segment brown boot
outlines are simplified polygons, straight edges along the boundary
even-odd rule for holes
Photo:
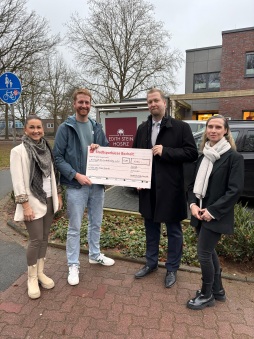
[[[36,265],[28,266],[28,296],[32,299],[36,299],[40,297],[40,291],[38,283],[37,269],[37,265],[35,264]]]
[[[52,289],[55,285],[53,280],[45,275],[43,271],[44,271],[44,266],[45,258],[41,258],[37,260],[38,278],[38,280],[42,287],[46,289]]]

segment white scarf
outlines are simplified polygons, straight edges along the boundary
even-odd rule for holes
[[[202,200],[205,196],[207,189],[210,175],[212,171],[214,163],[216,160],[220,159],[220,156],[229,150],[231,147],[228,141],[227,141],[224,136],[222,139],[213,146],[211,148],[209,140],[206,142],[203,151],[204,157],[201,163],[196,176],[194,187],[193,191],[198,199],[200,199],[200,208],[202,208]]]

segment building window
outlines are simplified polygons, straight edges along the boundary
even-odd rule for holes
[[[23,128],[24,127],[22,123],[23,122],[16,121],[15,123],[15,127],[18,128]]]
[[[249,52],[251,53],[246,53],[245,71],[245,75],[248,77],[254,77],[254,52]]]
[[[220,89],[220,72],[215,72],[211,73],[206,73],[198,74],[194,74],[194,92],[202,92],[215,91],[219,91]]]
[[[243,151],[246,152],[253,152],[254,150],[254,130],[249,130],[247,133],[245,141],[243,147]]]
[[[47,123],[47,128],[54,128],[54,123]]]
[[[244,111],[243,114],[243,120],[254,120],[254,111]]]

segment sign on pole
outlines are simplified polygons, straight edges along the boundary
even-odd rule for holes
[[[4,103],[11,104],[15,103],[19,98],[21,94],[22,89],[20,80],[19,79],[15,74],[10,72],[5,72],[7,73],[3,73],[0,77],[0,98]]]
[[[10,72],[5,72],[7,73],[3,73],[0,77],[0,98],[4,103],[9,104],[10,104],[12,117],[13,119],[13,140],[15,144],[16,142],[16,133],[15,120],[14,109],[13,105],[19,98],[21,94],[22,90],[21,83],[19,79],[15,74]]]

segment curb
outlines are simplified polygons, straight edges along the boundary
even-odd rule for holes
[[[103,250],[106,254],[117,260],[118,259],[125,261],[136,263],[145,264],[145,260],[143,259],[138,259],[127,257],[119,253],[117,255],[115,252],[108,250]],[[245,276],[245,278],[236,277],[236,276],[229,274],[222,273],[222,278],[227,279],[233,281],[237,281],[250,283],[254,283],[254,278]],[[179,271],[201,274],[201,272],[200,268],[185,265],[181,265],[179,269]],[[27,231],[25,231],[19,228],[16,224],[9,220],[8,219],[7,223],[11,228],[21,235],[27,238],[28,238],[28,234]],[[48,246],[59,249],[66,250],[66,245],[64,244],[57,244],[49,241]],[[107,213],[113,212],[115,213],[119,213],[123,211],[121,210],[105,209],[106,214]],[[82,248],[81,247],[80,252],[84,254],[88,254],[88,249],[86,248]],[[158,262],[158,266],[162,268],[165,268],[165,264],[162,262]],[[128,211],[124,211],[122,212],[129,213],[129,211]],[[137,215],[139,214],[138,212]]]

